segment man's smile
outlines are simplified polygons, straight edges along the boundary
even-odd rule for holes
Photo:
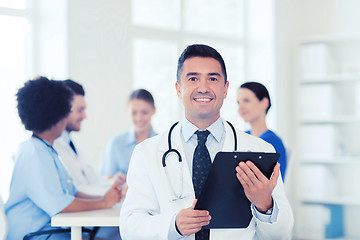
[[[213,100],[213,98],[192,98],[197,102],[209,102]]]

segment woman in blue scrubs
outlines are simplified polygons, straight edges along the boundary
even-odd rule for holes
[[[133,125],[129,130],[111,139],[107,145],[101,167],[100,173],[110,178],[111,177],[117,174],[122,176],[127,175],[128,168],[132,153],[136,145],[148,138],[156,135],[151,125],[151,119],[155,112],[156,111],[153,97],[151,93],[144,89],[139,89],[132,92],[129,99],[128,105],[128,109]]]
[[[287,163],[286,153],[284,145],[280,137],[278,136],[272,131],[268,129],[265,118],[271,106],[271,102],[270,97],[268,91],[265,86],[260,83],[256,82],[246,82],[240,86],[237,93],[238,111],[240,115],[244,120],[244,121],[249,123],[252,129],[246,132],[250,134],[261,138],[274,146],[276,153],[280,153],[280,157],[278,161],[280,164],[280,169],[283,181],[284,180],[286,171]]]
[[[26,129],[33,133],[32,137],[20,145],[15,164],[11,182],[9,199],[5,205],[5,210],[8,221],[8,240],[20,240],[28,233],[37,231],[55,229],[50,226],[51,217],[60,212],[69,212],[94,209],[111,207],[122,199],[121,189],[116,182],[103,197],[91,198],[77,191],[72,183],[72,181],[52,145],[55,139],[59,137],[65,128],[68,115],[70,111],[73,94],[62,82],[48,79],[44,77],[29,81],[17,92],[18,111],[20,118]],[[46,235],[37,236],[30,239],[70,239],[70,234],[58,234],[50,236]]]

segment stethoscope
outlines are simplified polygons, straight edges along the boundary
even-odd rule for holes
[[[171,189],[175,198],[171,199],[173,201],[187,197],[183,195],[183,180],[182,169],[183,165],[182,161],[182,157],[180,153],[177,149],[172,148],[171,139],[172,132],[175,127],[179,122],[175,122],[171,127],[168,133],[168,150],[163,154],[162,159],[162,164],[168,181]],[[172,153],[175,153],[176,156],[180,167],[180,172],[179,170],[181,182],[180,183],[180,193],[177,194],[169,177],[169,176],[166,165],[166,161],[167,157]],[[227,122],[233,131],[234,139],[234,151],[237,151],[237,137],[235,129],[233,125],[228,121]]]

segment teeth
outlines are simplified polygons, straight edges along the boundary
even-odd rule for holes
[[[207,102],[211,101],[211,99],[205,98],[197,98],[194,100],[203,102]]]

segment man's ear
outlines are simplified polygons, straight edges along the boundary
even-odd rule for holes
[[[177,93],[179,99],[182,99],[181,87],[179,83],[178,82],[177,80],[175,83],[175,86]]]
[[[225,99],[227,96],[229,85],[229,81],[227,81],[225,85],[224,96]]]

